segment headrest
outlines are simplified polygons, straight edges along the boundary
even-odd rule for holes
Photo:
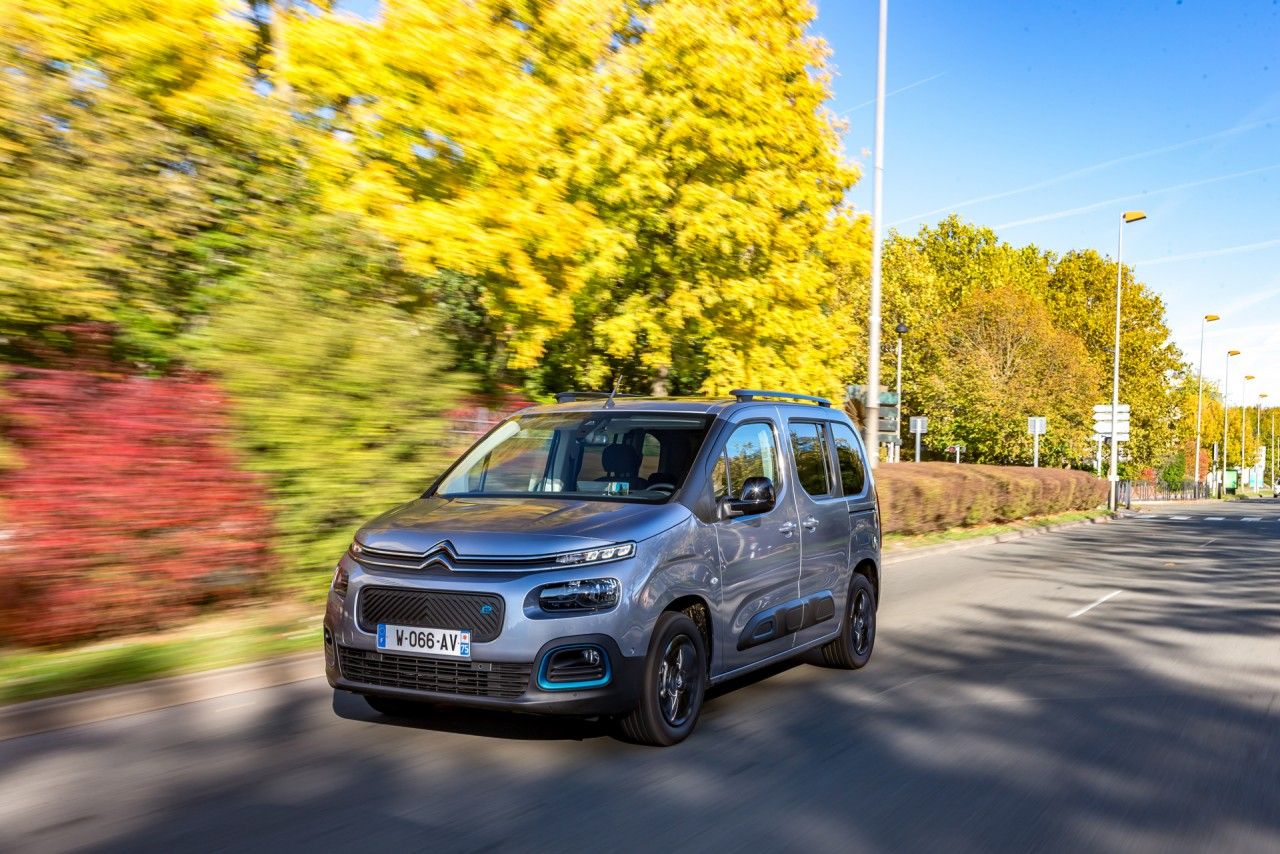
[[[638,471],[640,462],[640,456],[630,445],[618,443],[607,446],[602,452],[602,465],[606,473],[615,474],[635,475]]]

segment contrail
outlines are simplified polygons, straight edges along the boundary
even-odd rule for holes
[[[1119,203],[1155,195],[1183,190],[1275,170],[1280,168],[1280,163],[1272,165],[1165,187],[1122,196],[1074,208],[1009,222],[995,226],[995,230],[1003,230],[1025,225],[1065,218],[1108,207]]]
[[[1132,262],[1135,266],[1146,267],[1168,263],[1252,252],[1274,247],[1280,246],[1280,238],[1217,249],[1187,253],[1140,261]]]
[[[925,84],[946,75],[947,72],[943,71],[904,86],[886,93],[886,98],[890,96],[898,94]],[[846,116],[855,111],[875,104],[875,99],[871,99],[855,106],[839,114],[842,117]]]
[[[1019,188],[967,199],[889,223],[890,227],[946,212],[951,212],[962,207],[1005,198],[1048,187],[1118,165],[1179,150],[1206,142],[1227,138],[1276,122],[1277,116],[1266,119],[1250,122],[1203,136],[1100,162]]]

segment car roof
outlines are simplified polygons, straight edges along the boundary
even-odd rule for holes
[[[720,415],[741,409],[760,407],[780,407],[790,414],[802,414],[834,416],[839,421],[844,414],[841,409],[785,400],[762,398],[744,400],[731,397],[714,398],[702,397],[644,397],[620,396],[613,399],[611,403],[599,397],[552,404],[540,404],[521,410],[521,414],[535,414],[565,412],[598,412],[602,411],[619,412],[676,413]]]

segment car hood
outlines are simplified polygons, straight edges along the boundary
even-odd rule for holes
[[[356,539],[366,547],[422,553],[447,540],[458,557],[518,558],[603,546],[615,542],[644,540],[676,525],[691,515],[686,507],[673,503],[657,505],[636,503],[549,498],[456,498],[434,497],[415,500],[387,512],[360,528]]]

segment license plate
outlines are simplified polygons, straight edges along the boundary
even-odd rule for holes
[[[377,647],[380,650],[466,659],[470,659],[471,631],[446,629],[414,627],[378,624]]]

